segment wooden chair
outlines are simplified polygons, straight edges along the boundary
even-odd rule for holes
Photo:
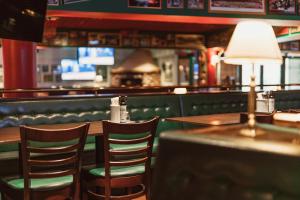
[[[43,129],[39,129],[23,126],[20,127],[21,139],[21,149],[23,173],[23,177],[19,178],[10,178],[2,179],[0,183],[0,188],[2,196],[2,200],[6,198],[20,200],[38,199],[39,200],[59,195],[64,197],[64,199],[74,199],[76,194],[76,189],[78,186],[82,155],[88,131],[89,125],[88,123],[74,128],[64,129],[47,130]]]
[[[156,117],[149,121],[141,123],[136,123],[120,124],[107,121],[103,121],[104,143],[104,157],[105,162],[104,165],[82,170],[82,176],[81,180],[82,190],[82,199],[102,199],[108,200],[109,199],[131,199],[146,195],[146,198],[149,199],[149,188],[151,177],[151,161],[153,142],[159,118],[160,117]],[[126,195],[125,193],[116,195],[112,193],[112,189],[119,189],[121,188],[127,189]],[[121,151],[119,146],[118,150],[114,150],[114,145],[123,145],[125,147]]]

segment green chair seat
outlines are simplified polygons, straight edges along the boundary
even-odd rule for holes
[[[121,144],[111,144],[111,149],[115,150],[119,150],[119,151],[139,149],[144,147],[146,146],[146,142],[144,143],[140,143],[132,145],[133,144],[125,144],[127,145]],[[153,145],[153,150],[151,151],[156,152],[157,152],[158,143],[159,139],[155,137]]]
[[[34,189],[46,188],[53,187],[58,187],[62,186],[69,185],[73,182],[73,178],[72,174],[67,176],[52,178],[35,179],[31,179],[31,188]],[[17,178],[19,179],[3,180],[11,187],[20,190],[24,189],[24,179],[22,178]]]
[[[125,176],[129,176],[141,174],[145,172],[145,168],[144,165],[135,165],[137,166],[123,167],[111,167],[111,176],[114,177]],[[99,176],[104,177],[105,175],[105,170],[104,165],[103,167],[95,168],[90,170],[89,173],[95,176]]]

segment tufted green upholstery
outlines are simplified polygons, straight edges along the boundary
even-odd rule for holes
[[[73,176],[71,175],[67,176],[65,176],[61,177],[44,179],[31,179],[31,188],[34,189],[48,188],[52,186],[52,187],[65,186],[71,184],[73,180]],[[8,185],[13,188],[21,190],[24,189],[24,179],[20,178],[16,179],[4,180],[1,180],[7,182]]]
[[[160,116],[161,119],[158,126],[157,133],[167,130],[174,129],[178,129],[182,126],[179,124],[166,121],[164,118],[181,116],[180,103],[179,99],[177,95],[159,95],[151,96],[147,96],[134,96],[128,98],[128,108],[131,120],[148,120],[156,116]]]
[[[101,120],[109,118],[110,110],[110,102],[109,98],[83,98],[79,99],[66,99],[54,100],[26,101],[4,102],[0,103],[0,120],[1,118],[0,128],[5,127],[24,125],[50,124],[69,123],[75,122],[94,121]]]
[[[300,107],[300,91],[277,91],[279,92],[274,92],[275,102],[275,108],[278,110],[297,109],[299,109]]]
[[[183,116],[203,115],[220,113],[241,112],[245,112],[247,109],[247,93],[229,92],[225,92],[223,93],[209,93],[191,94],[182,96],[183,112]]]

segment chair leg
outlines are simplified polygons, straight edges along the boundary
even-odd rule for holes
[[[109,200],[111,195],[111,189],[110,188],[106,186],[105,189],[105,200]]]
[[[150,200],[151,198],[150,190],[148,189],[146,189],[145,194],[146,200]]]
[[[4,193],[2,191],[1,196],[1,200],[10,200],[10,198],[8,198],[8,196]]]
[[[151,198],[151,193],[150,189],[151,185],[151,175],[148,175],[146,178],[146,186],[145,184],[146,188],[145,194],[146,192],[145,196],[146,194],[146,200],[150,200]]]
[[[83,180],[80,184],[80,200],[87,200],[88,199],[87,196],[87,187],[84,181]]]

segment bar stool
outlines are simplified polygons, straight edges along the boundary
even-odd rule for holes
[[[17,200],[24,199],[24,200],[35,199],[42,200],[54,196],[60,195],[70,199],[74,199],[76,194],[76,189],[78,185],[82,156],[83,151],[89,127],[89,123],[73,128],[65,129],[52,129],[48,130],[22,126],[20,127],[21,139],[21,150],[22,158],[23,172],[23,177],[17,178],[3,178],[0,182],[0,189],[3,200],[8,198]]]
[[[131,123],[125,124],[115,123],[108,121],[103,121],[104,145],[104,165],[82,170],[82,177],[81,181],[82,189],[82,199],[102,199],[131,199],[146,195],[146,199],[149,199],[149,188],[151,177],[151,161],[153,142],[159,118],[158,116],[149,121],[141,123]],[[128,189],[126,194],[117,195],[112,192],[112,189],[119,189],[121,188]],[[124,145],[123,149],[114,150],[114,145]]]

